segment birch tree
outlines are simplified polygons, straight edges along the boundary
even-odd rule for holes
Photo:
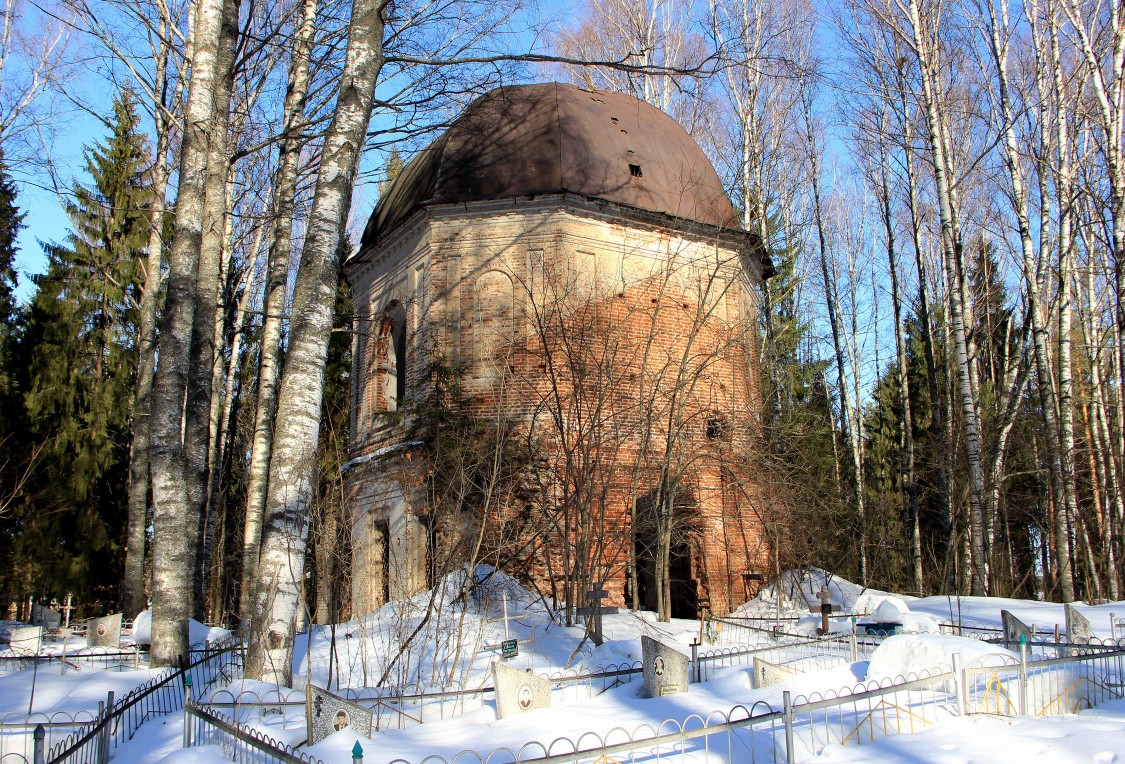
[[[294,295],[289,344],[278,393],[278,410],[285,413],[276,421],[258,574],[253,594],[247,676],[289,686],[292,681],[292,656],[296,609],[302,584],[309,507],[312,501],[324,371],[335,294],[351,198],[383,59],[384,13],[388,0],[355,0],[352,7],[346,59],[340,83],[335,112],[325,138]]]
[[[186,656],[188,648],[188,619],[196,612],[193,577],[184,572],[196,570],[202,507],[200,464],[206,464],[207,432],[210,402],[209,389],[201,425],[202,391],[200,387],[193,388],[193,422],[185,422],[189,381],[199,373],[200,352],[192,363],[197,312],[212,313],[216,291],[214,275],[207,266],[201,281],[200,259],[206,230],[213,239],[222,221],[214,219],[214,188],[219,172],[212,161],[221,151],[212,141],[225,142],[226,119],[229,112],[230,85],[222,83],[229,75],[238,19],[237,5],[231,0],[201,0],[196,6],[192,34],[191,77],[185,109],[185,127],[180,150],[179,179],[173,222],[173,240],[168,254],[169,274],[154,391],[151,470],[156,533],[154,543],[152,656],[155,665],[166,665]],[[199,331],[199,343],[210,344],[213,317],[202,318],[207,331]],[[223,154],[221,182],[225,192],[226,162]],[[212,368],[207,357],[205,375],[209,384]],[[211,300],[200,298],[200,287]],[[188,446],[195,451],[188,462]]]

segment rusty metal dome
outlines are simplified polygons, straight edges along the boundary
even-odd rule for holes
[[[570,192],[728,229],[739,229],[738,218],[711,163],[688,133],[674,120],[654,106],[625,94],[586,90],[559,82],[498,88],[474,101],[446,132],[412,159],[382,196],[365,229],[361,249],[370,246],[419,207],[425,205],[533,196],[551,193]]]

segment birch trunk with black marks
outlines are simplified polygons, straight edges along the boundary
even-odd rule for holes
[[[1036,254],[1030,221],[1030,210],[1017,140],[1008,71],[1008,44],[1009,22],[1006,6],[1001,6],[999,16],[991,3],[988,9],[990,25],[989,44],[994,64],[1005,161],[1010,186],[1008,192],[1016,219],[1023,265],[1024,284],[1031,326],[1041,414],[1044,418],[1056,508],[1053,530],[1060,592],[1063,601],[1069,602],[1074,600],[1073,569],[1070,552],[1071,521],[1077,514],[1073,471],[1070,456],[1064,453],[1063,402],[1058,394],[1061,390],[1051,371],[1049,311],[1043,300],[1040,274],[1052,270],[1043,267],[1044,250]],[[1059,247],[1070,248],[1063,240],[1069,238],[1069,216],[1064,206],[1070,202],[1062,196],[1068,192],[1065,167],[1058,172],[1060,213]],[[1070,322],[1062,316],[1069,316],[1067,283],[1060,281],[1060,324]],[[1050,149],[1050,136],[1044,134],[1039,138],[1044,142],[1043,153]],[[1048,94],[1040,71],[1040,97]],[[1071,416],[1069,447],[1073,449],[1073,420]],[[1069,341],[1060,337],[1060,346],[1069,348]],[[1051,222],[1045,219],[1038,222],[1043,229]],[[1055,119],[1064,120],[1064,115],[1060,109]],[[1060,378],[1065,366],[1060,355]],[[1065,263],[1065,259],[1060,261],[1060,277]],[[1059,145],[1056,149],[1065,153],[1065,146]],[[1060,126],[1060,138],[1066,129]]]
[[[982,461],[980,430],[965,318],[966,308],[962,283],[964,255],[956,212],[955,197],[949,172],[947,134],[943,111],[944,105],[935,56],[938,49],[936,21],[922,18],[919,0],[910,0],[908,9],[913,49],[919,68],[923,107],[933,168],[941,230],[941,244],[946,275],[949,311],[949,322],[960,410],[962,414],[969,475],[969,529],[971,557],[968,573],[971,595],[986,596],[989,592],[988,554],[985,533],[985,485]]]
[[[226,305],[233,252],[233,189],[229,171],[224,186],[223,233],[220,245],[216,300],[213,309],[211,375],[209,385],[211,393],[208,409],[207,426],[208,439],[202,489],[202,525],[197,560],[195,597],[200,620],[205,620],[215,527],[218,520],[218,507],[215,501],[217,473],[222,468],[221,445],[222,415],[227,400],[224,394],[224,384],[227,368],[223,361],[222,349],[226,341],[227,328]],[[242,304],[236,308],[236,316],[233,326],[240,324]],[[233,295],[238,290],[232,287],[228,291]]]
[[[150,462],[152,398],[156,360],[156,325],[161,293],[163,254],[163,220],[169,174],[166,159],[168,148],[168,124],[165,112],[159,105],[156,110],[157,131],[156,156],[153,171],[154,198],[145,269],[145,283],[139,308],[138,361],[134,405],[127,505],[128,524],[125,567],[122,585],[122,607],[127,617],[134,617],[147,607],[144,564],[146,551],[149,500],[151,495]],[[157,81],[164,79],[158,72]]]
[[[878,191],[882,214],[890,279],[899,389],[899,402],[902,409],[902,429],[900,439],[900,475],[904,515],[910,521],[912,570],[915,594],[923,596],[924,585],[918,491],[915,476],[915,455],[910,380],[902,314],[902,297],[899,283],[894,228],[892,196],[888,173],[889,162],[883,137],[887,134],[885,112],[881,112],[876,139],[878,143],[879,186]],[[920,284],[920,292],[926,288]]]
[[[952,480],[952,448],[940,446],[946,439],[946,419],[942,402],[944,398],[939,382],[933,336],[934,330],[923,242],[923,224],[921,216],[917,173],[913,146],[914,136],[911,111],[907,98],[906,80],[900,70],[895,76],[900,99],[896,102],[896,117],[899,121],[899,134],[902,146],[912,247],[914,251],[914,263],[918,281],[918,317],[923,345],[930,399],[931,420],[929,432],[931,448],[941,451],[940,467],[937,471],[937,491],[942,509],[943,541],[947,549],[952,544],[953,526],[953,507],[950,487]]]
[[[200,497],[189,493],[188,461],[182,433],[192,357],[192,339],[196,313],[200,254],[203,242],[210,144],[215,120],[230,109],[215,97],[222,92],[221,80],[226,76],[222,62],[223,36],[230,33],[229,18],[238,19],[235,0],[197,0],[192,37],[192,74],[188,89],[179,170],[179,183],[173,222],[173,237],[168,258],[169,272],[165,310],[160,334],[159,359],[154,385],[151,462],[155,526],[153,572],[152,664],[169,665],[188,655],[188,622],[194,611],[193,584],[200,519]]]
[[[1125,21],[1120,3],[1112,3],[1105,9],[1096,9],[1073,0],[1062,3],[1072,34],[1087,64],[1086,88],[1094,97],[1094,114],[1102,133],[1099,146],[1104,162],[1109,195],[1109,216],[1111,224],[1111,263],[1114,279],[1114,329],[1117,340],[1114,358],[1118,415],[1118,430],[1111,438],[1120,469],[1125,469],[1125,427],[1120,423],[1125,414],[1125,384],[1121,384],[1121,374],[1125,366],[1125,345],[1120,341],[1125,332],[1125,171],[1122,140],[1125,129]]]
[[[280,383],[263,534],[252,606],[246,674],[250,678],[291,685],[294,632],[303,578],[310,509],[314,501],[317,444],[323,396],[324,368],[333,318],[341,254],[346,249],[345,234],[351,197],[374,101],[375,88],[383,63],[384,8],[389,0],[356,0],[352,6],[346,57],[334,115],[325,138],[294,295],[288,351]]]
[[[212,414],[214,381],[219,358],[216,336],[216,326],[222,300],[222,261],[226,246],[228,226],[228,183],[230,168],[227,144],[235,51],[239,30],[239,0],[228,0],[224,7],[217,61],[218,75],[215,81],[214,98],[215,108],[211,119],[205,185],[204,216],[198,266],[190,369],[185,407],[184,443],[185,473],[189,500],[198,504],[197,555],[193,574],[195,617],[201,621],[205,575],[204,566],[209,559],[206,536],[207,518],[209,514],[207,489],[212,441]]]
[[[820,189],[821,154],[817,144],[812,112],[811,94],[805,93],[803,107],[806,134],[804,138],[811,176],[814,223],[817,236],[819,259],[824,285],[826,304],[833,342],[841,407],[841,423],[848,439],[849,451],[853,467],[852,484],[858,530],[860,566],[859,575],[861,585],[866,585],[868,566],[867,553],[866,516],[863,487],[863,463],[862,446],[857,417],[847,376],[844,343],[841,327],[840,305],[833,269],[829,267],[827,235]]]
[[[127,506],[128,523],[125,566],[122,585],[122,607],[127,616],[135,616],[147,607],[145,588],[149,513],[152,502],[150,455],[152,436],[153,385],[156,366],[156,329],[161,307],[164,253],[164,220],[167,209],[167,193],[170,176],[169,155],[175,101],[180,99],[184,73],[171,64],[174,53],[172,40],[173,14],[166,2],[155,2],[156,19],[149,23],[160,43],[153,48],[153,75],[150,87],[143,78],[136,78],[152,106],[155,136],[154,162],[152,170],[153,202],[145,268],[145,283],[138,312],[138,359],[131,438]],[[88,23],[98,37],[114,49],[112,32],[95,17],[89,17]]]
[[[1101,484],[1104,488],[1102,525],[1106,558],[1107,580],[1110,599],[1118,600],[1120,589],[1117,548],[1121,518],[1125,516],[1117,449],[1114,449],[1112,427],[1105,412],[1112,407],[1107,403],[1102,377],[1102,346],[1104,335],[1098,326],[1095,316],[1098,296],[1094,275],[1095,268],[1091,259],[1090,267],[1086,268],[1085,289],[1086,311],[1082,321],[1084,342],[1090,349],[1089,363],[1090,383],[1090,411],[1091,447]],[[1087,242],[1085,248],[1087,252],[1093,252]]]
[[[282,363],[281,339],[283,326],[289,261],[292,242],[292,229],[302,143],[297,139],[304,122],[304,109],[308,91],[310,58],[318,4],[316,0],[305,0],[293,52],[285,108],[285,134],[279,148],[279,165],[275,176],[276,208],[267,260],[261,358],[246,500],[239,607],[241,620],[246,623],[250,617],[251,599],[257,568],[265,506],[277,395]]]

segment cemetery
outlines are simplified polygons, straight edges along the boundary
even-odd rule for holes
[[[242,679],[239,641],[221,630],[192,625],[198,643],[189,671],[147,669],[145,614],[123,630],[120,613],[65,627],[5,626],[7,649],[0,652],[3,762],[73,761],[86,729],[99,756],[174,762],[221,761],[244,755],[255,760],[325,762],[440,762],[497,760],[529,762],[569,752],[575,761],[620,760],[663,753],[687,761],[829,761],[867,761],[889,740],[943,734],[970,720],[975,727],[956,744],[966,751],[997,744],[993,721],[1005,718],[1025,735],[1029,725],[1046,725],[1070,750],[1096,717],[1101,730],[1118,730],[1081,743],[1082,755],[1112,752],[1125,735],[1125,607],[1052,604],[990,598],[914,598],[866,589],[816,571],[795,575],[716,623],[675,619],[664,624],[643,613],[593,605],[586,615],[599,626],[600,646],[581,623],[567,628],[541,599],[498,571],[479,573],[447,579],[448,606],[405,652],[398,652],[394,635],[424,611],[423,595],[334,628],[316,627],[299,638],[293,689]],[[123,703],[147,707],[150,720],[139,724],[108,712]],[[466,578],[480,583],[462,606],[453,601]],[[19,718],[49,725],[37,750],[34,727],[16,725]],[[894,625],[872,634],[863,622]]]

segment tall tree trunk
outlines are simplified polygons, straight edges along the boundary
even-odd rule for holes
[[[862,584],[866,585],[868,572],[866,518],[863,490],[863,469],[860,432],[856,414],[858,408],[852,405],[850,388],[847,378],[844,344],[840,325],[841,321],[839,299],[833,272],[828,263],[828,243],[820,191],[820,159],[819,148],[816,144],[811,108],[811,96],[805,93],[804,112],[806,132],[805,141],[811,176],[814,222],[817,234],[819,258],[835,355],[841,404],[841,422],[847,436],[853,471],[852,484],[858,528],[859,559],[860,563],[859,577]]]
[[[202,527],[197,556],[198,561],[195,578],[197,610],[205,614],[211,571],[212,549],[219,508],[214,500],[218,493],[216,481],[222,469],[223,418],[224,406],[230,402],[224,387],[227,372],[234,369],[237,359],[232,346],[230,364],[224,364],[222,350],[226,342],[228,288],[230,298],[239,291],[229,282],[235,277],[231,271],[233,252],[233,187],[228,167],[228,172],[224,185],[223,230],[220,248],[216,303],[213,307],[212,338],[213,359],[211,364],[210,395],[207,422],[208,437],[205,472],[202,488]],[[232,323],[232,339],[237,341],[248,293],[244,291]]]
[[[1105,516],[1103,527],[1105,536],[1106,560],[1110,597],[1116,600],[1119,596],[1119,573],[1117,563],[1117,536],[1119,532],[1121,519],[1125,515],[1120,474],[1118,469],[1120,441],[1115,450],[1112,428],[1105,413],[1108,407],[1102,382],[1102,361],[1101,345],[1104,336],[1098,329],[1095,317],[1097,293],[1094,275],[1094,255],[1087,242],[1085,248],[1091,255],[1090,266],[1086,270],[1086,302],[1089,306],[1083,323],[1085,344],[1090,350],[1089,360],[1093,435],[1091,439],[1091,446],[1098,463],[1102,465],[1103,483],[1105,490]]]
[[[139,311],[138,354],[127,504],[128,524],[125,567],[122,590],[122,607],[127,617],[135,616],[147,607],[144,564],[146,553],[149,499],[151,494],[150,469],[151,423],[153,404],[152,396],[156,361],[156,326],[163,275],[163,223],[169,174],[166,160],[168,149],[168,127],[166,114],[159,104],[156,110],[157,142],[153,172],[153,192],[152,223],[145,266],[145,283]],[[167,65],[164,59],[158,59],[157,82],[163,81],[162,67]]]
[[[885,113],[880,113],[878,147],[879,191],[890,278],[899,388],[899,402],[902,409],[902,431],[900,439],[900,474],[904,517],[909,519],[911,530],[911,552],[914,589],[916,595],[923,596],[924,586],[918,492],[915,477],[915,459],[910,381],[902,315],[902,300],[899,283],[895,243],[892,199],[887,170],[888,161],[882,136],[887,135]]]
[[[159,348],[159,363],[154,383],[151,463],[156,532],[154,542],[152,654],[153,665],[168,665],[188,656],[188,620],[195,611],[193,580],[201,515],[200,496],[190,492],[189,467],[182,433],[191,367],[200,259],[206,213],[207,180],[213,122],[229,112],[229,90],[226,104],[215,99],[225,91],[221,82],[227,75],[222,55],[224,38],[237,33],[238,6],[236,0],[198,0],[193,27],[193,54],[179,170],[179,183],[173,225],[174,232],[169,254],[169,280]]]
[[[934,57],[937,46],[938,29],[924,26],[919,0],[910,0],[909,11],[913,34],[914,49],[919,65],[924,107],[935,180],[941,228],[941,240],[947,283],[950,328],[952,336],[958,395],[965,433],[970,489],[969,538],[972,558],[969,569],[971,594],[986,597],[989,592],[988,560],[984,514],[985,494],[978,412],[973,383],[965,318],[966,308],[962,283],[964,256],[961,236],[956,219],[955,196],[952,190],[942,109],[943,104]]]
[[[1012,203],[1017,222],[1022,255],[1024,281],[1032,330],[1033,345],[1041,403],[1040,407],[1046,426],[1048,453],[1053,474],[1056,507],[1054,531],[1061,597],[1066,601],[1074,600],[1073,574],[1069,551],[1070,521],[1076,514],[1073,472],[1067,468],[1071,458],[1063,452],[1060,401],[1056,396],[1056,383],[1051,371],[1047,309],[1041,296],[1040,281],[1042,251],[1036,256],[1032,234],[1026,188],[1021,168],[1022,158],[1018,150],[1008,76],[1008,22],[1006,5],[1001,7],[999,18],[991,2],[989,8],[991,50],[995,66],[1002,123],[1001,128]],[[1069,309],[1064,306],[1068,289],[1066,283],[1060,282],[1062,314],[1069,316]],[[1060,220],[1066,224],[1069,213],[1061,206],[1070,203],[1060,197]],[[1060,195],[1064,193],[1065,172],[1059,172]],[[1073,447],[1073,427],[1071,418],[1070,438]],[[1049,136],[1045,134],[1041,137],[1049,147]],[[1045,228],[1049,221],[1041,220],[1039,225]],[[1065,153],[1065,146],[1059,145],[1058,150]],[[1069,224],[1059,237],[1069,232]]]
[[[294,296],[289,348],[280,384],[273,453],[270,464],[265,524],[254,596],[246,676],[287,685],[291,684],[294,630],[303,577],[309,508],[312,504],[326,356],[333,315],[341,255],[345,248],[346,224],[359,161],[373,107],[375,87],[383,62],[383,10],[388,0],[357,0],[352,7],[346,58],[334,114],[325,139]]]
[[[906,175],[908,208],[915,269],[918,281],[918,316],[922,339],[930,401],[931,418],[930,427],[930,450],[940,452],[937,474],[937,494],[942,509],[943,543],[947,551],[951,548],[953,531],[952,466],[952,445],[946,437],[947,419],[944,412],[942,388],[940,384],[934,347],[932,315],[923,243],[923,232],[913,146],[914,140],[911,111],[908,103],[905,77],[899,70],[896,80],[900,97],[897,104]],[[944,583],[951,586],[953,580],[948,578]]]
[[[212,422],[213,389],[219,354],[215,338],[219,306],[223,303],[222,267],[228,228],[228,184],[230,169],[227,145],[235,50],[238,37],[239,2],[227,2],[224,6],[223,23],[216,63],[219,70],[213,96],[216,107],[209,126],[208,153],[204,184],[204,216],[198,264],[189,377],[185,405],[184,441],[185,475],[189,501],[199,506],[197,528],[197,554],[193,578],[196,618],[202,618],[202,598],[206,573],[202,565],[210,556],[198,553],[206,549],[205,535],[209,511],[207,489],[212,441]]]
[[[267,259],[261,358],[248,480],[243,543],[240,595],[240,618],[245,624],[250,617],[252,591],[256,577],[266,499],[278,384],[281,375],[282,353],[281,343],[289,262],[292,243],[292,229],[302,144],[297,137],[304,122],[304,110],[308,89],[310,58],[318,4],[317,0],[305,0],[292,56],[285,106],[286,131],[279,148],[280,159],[275,178],[276,209]]]
[[[1105,9],[1094,9],[1075,0],[1066,0],[1062,4],[1070,25],[1070,30],[1087,64],[1085,86],[1092,96],[1104,135],[1099,144],[1104,159],[1109,195],[1109,213],[1111,224],[1111,257],[1114,279],[1116,350],[1115,361],[1117,368],[1116,400],[1119,420],[1125,416],[1125,386],[1120,375],[1125,367],[1125,346],[1119,340],[1125,333],[1125,167],[1122,140],[1125,129],[1125,20],[1120,3],[1112,3]],[[1115,443],[1124,451],[1125,432],[1119,430]],[[1092,30],[1087,28],[1088,21],[1096,27]],[[1124,462],[1118,468],[1125,469]]]

